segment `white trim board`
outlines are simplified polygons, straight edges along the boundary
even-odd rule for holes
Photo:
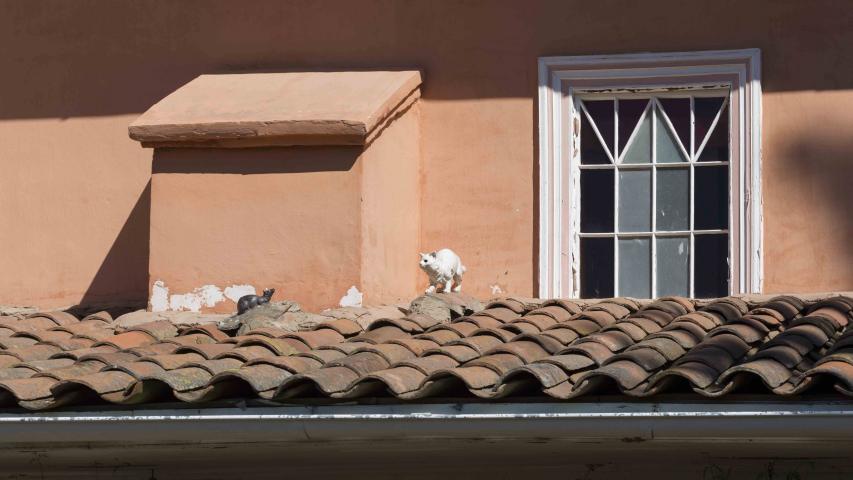
[[[636,88],[693,87],[726,85],[731,87],[732,189],[730,193],[731,209],[731,294],[761,293],[763,283],[763,228],[761,182],[761,102],[760,50],[756,49],[736,50],[554,57],[540,57],[539,62],[539,238],[539,297],[578,297],[577,259],[573,259],[571,245],[579,227],[579,185],[572,183],[571,169],[576,161],[573,145],[577,137],[571,115],[574,91],[615,89],[626,91]]]

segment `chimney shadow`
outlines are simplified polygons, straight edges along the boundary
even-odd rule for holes
[[[81,315],[106,310],[114,316],[147,307],[148,287],[149,242],[151,201],[151,184],[150,179],[131,211],[78,305],[66,310]]]

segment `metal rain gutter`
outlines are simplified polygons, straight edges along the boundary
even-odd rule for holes
[[[703,443],[742,441],[853,441],[853,404],[845,402],[802,403],[782,402],[778,403],[682,403],[541,403],[300,406],[116,411],[0,414],[0,449],[23,444],[77,444],[91,447],[100,444],[196,444],[215,439],[231,442],[293,442],[366,440],[475,439],[557,439],[573,441],[606,440],[669,441]]]

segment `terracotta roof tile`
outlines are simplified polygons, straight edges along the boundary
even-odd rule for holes
[[[227,397],[255,397],[281,401],[303,397],[324,396],[339,398],[392,395],[404,400],[438,396],[468,394],[485,399],[536,394],[565,399],[616,389],[629,396],[649,396],[671,391],[691,391],[710,398],[758,387],[779,395],[803,394],[825,378],[840,394],[853,395],[853,299],[844,296],[812,302],[793,296],[780,296],[764,301],[747,301],[734,297],[697,301],[674,296],[643,302],[621,298],[591,302],[508,298],[494,301],[481,310],[452,320],[436,319],[421,314],[377,316],[362,324],[363,315],[334,319],[303,332],[292,332],[264,325],[238,337],[230,337],[210,324],[177,328],[166,320],[143,321],[140,315],[126,328],[103,311],[80,320],[65,311],[0,318],[0,403],[38,409],[96,401],[132,404],[162,401],[204,402]],[[453,295],[442,294],[447,301],[455,302]]]
[[[252,365],[244,366],[239,369],[223,372],[216,375],[211,379],[210,383],[221,383],[238,380],[246,382],[256,392],[261,392],[275,389],[286,379],[294,374],[289,371],[273,365],[257,363]]]
[[[0,337],[0,348],[5,349],[11,349],[33,345],[39,342],[37,339],[31,337],[21,336],[14,336],[10,337]]]
[[[424,380],[428,376],[423,370],[401,364],[401,365],[393,368],[375,372],[363,378],[359,383],[364,383],[387,388],[393,395],[401,395],[415,390],[422,385]]]
[[[69,312],[56,311],[54,312],[48,312],[34,313],[27,316],[25,321],[39,319],[47,319],[57,326],[68,325],[76,323],[80,320]]]
[[[317,326],[320,328],[333,329],[343,336],[347,337],[356,335],[363,330],[360,324],[354,320],[346,319],[339,319]]]
[[[563,349],[566,346],[552,337],[542,334],[522,334],[513,338],[518,341],[529,341],[537,344],[549,354],[553,354]],[[504,338],[504,342],[512,340],[511,338]]]

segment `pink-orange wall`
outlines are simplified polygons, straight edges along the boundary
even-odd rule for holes
[[[484,297],[495,291],[524,295],[536,293],[536,108],[537,56],[759,47],[763,51],[763,172],[765,227],[765,292],[853,289],[853,190],[848,186],[853,175],[853,58],[847,53],[853,42],[853,7],[848,0],[717,0],[640,2],[609,0],[500,1],[251,1],[0,1],[0,160],[0,303],[59,305],[107,299],[146,299],[148,288],[149,179],[153,154],[127,138],[126,125],[153,103],[201,73],[287,69],[408,67],[424,69],[424,82],[420,104],[422,155],[420,245],[425,250],[449,246],[460,252],[468,268],[466,290]]]
[[[361,149],[352,147],[307,148],[220,149],[160,149],[156,151],[152,184],[150,271],[152,281],[162,281],[171,294],[186,294],[207,284],[224,289],[230,286],[253,285],[259,290],[272,286],[279,292],[276,299],[295,291],[301,292],[301,301],[313,306],[328,298],[338,299],[352,285],[360,282],[360,167],[356,164]]]
[[[238,295],[229,295],[228,287],[255,286],[257,292],[271,287],[276,289],[276,299],[295,298],[305,309],[316,310],[336,305],[352,286],[361,291],[365,304],[398,303],[409,301],[417,291],[420,193],[419,185],[420,153],[418,110],[417,103],[397,115],[368,146],[328,146],[225,149],[219,148],[156,148],[151,186],[150,280],[170,290],[168,297],[196,292],[200,287],[217,288],[228,298],[206,296],[201,307],[207,311],[233,312]],[[187,308],[179,301],[168,308]],[[151,309],[164,308],[152,300]]]

